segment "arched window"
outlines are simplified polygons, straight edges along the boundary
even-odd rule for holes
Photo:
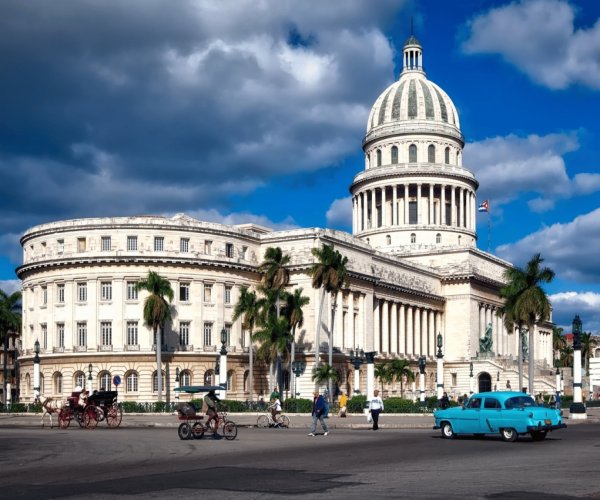
[[[109,391],[111,388],[111,376],[109,372],[104,371],[100,373],[98,378],[99,380],[99,389],[102,391]]]
[[[128,373],[125,377],[126,387],[126,392],[129,393],[137,393],[138,391],[138,374],[133,371]]]
[[[435,163],[435,146],[432,144],[431,143],[428,147],[428,162],[431,163]]]
[[[57,394],[61,394],[63,390],[63,378],[61,373],[57,372],[58,373],[55,373],[53,378],[54,386],[54,393]]]
[[[447,147],[445,149],[445,164],[449,164],[450,162],[450,149],[451,148]]]
[[[409,162],[412,163],[416,163],[417,161],[417,148],[415,144],[411,144],[409,147]]]
[[[382,162],[382,153],[380,149],[378,149],[376,155],[377,153],[377,166],[381,166]]]
[[[415,233],[411,233],[410,237],[411,241],[411,243],[416,243],[416,235]]]
[[[227,390],[230,391],[235,389],[234,379],[235,375],[235,373],[232,369],[227,372]]]
[[[86,380],[85,375],[83,372],[79,371],[74,374],[74,387],[81,387],[83,390],[86,386]]]
[[[460,163],[460,154],[458,151],[456,154],[456,165],[459,165]]]
[[[436,235],[436,243],[439,244],[441,243],[441,234],[439,233],[437,234]]]
[[[155,371],[152,376],[152,391],[154,392],[158,392],[158,384],[157,371]],[[162,392],[163,391],[165,390],[165,375],[164,371],[161,371]]]
[[[204,377],[204,384],[207,385],[214,385],[215,383],[215,375],[214,370],[210,369],[205,372]]]
[[[393,164],[397,164],[398,162],[398,148],[395,146],[394,145],[391,149],[391,163]]]
[[[187,386],[192,385],[192,376],[190,371],[188,370],[184,370],[180,372],[180,378],[179,382],[180,386]]]
[[[391,237],[390,235],[386,235],[386,241],[387,245],[391,245]]]

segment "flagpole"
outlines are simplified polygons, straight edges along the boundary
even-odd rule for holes
[[[488,253],[491,253],[491,230],[490,215],[489,208],[487,212],[488,232]]]

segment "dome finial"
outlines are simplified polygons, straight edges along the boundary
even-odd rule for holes
[[[411,15],[411,33],[409,37],[406,41],[403,48],[403,68],[402,73],[409,71],[416,71],[424,74],[422,59],[422,46],[414,34],[413,19]]]

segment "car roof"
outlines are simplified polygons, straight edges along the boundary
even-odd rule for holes
[[[493,392],[485,392],[473,394],[473,395],[469,397],[492,397],[504,400],[513,397],[523,397],[521,396],[531,397],[529,394],[521,392],[515,391],[495,391]]]

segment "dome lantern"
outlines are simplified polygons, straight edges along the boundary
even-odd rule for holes
[[[402,73],[409,71],[416,71],[424,74],[423,65],[423,53],[421,44],[415,36],[411,34],[409,38],[406,41],[403,47],[403,66]]]

